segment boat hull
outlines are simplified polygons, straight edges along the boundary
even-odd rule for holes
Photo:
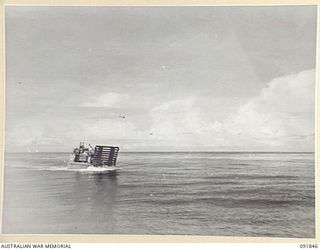
[[[107,166],[107,165],[96,167],[89,163],[81,162],[68,162],[67,166],[68,166],[69,169],[78,169],[80,170],[85,169],[95,171],[115,171],[119,169],[118,167],[114,166]]]
[[[68,168],[73,169],[86,169],[91,166],[92,166],[92,165],[88,163],[78,162],[68,162]]]

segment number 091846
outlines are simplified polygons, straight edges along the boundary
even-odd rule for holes
[[[300,248],[305,249],[317,249],[318,248],[318,244],[300,244]]]

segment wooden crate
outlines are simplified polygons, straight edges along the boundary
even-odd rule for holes
[[[101,146],[97,145],[95,148],[95,152],[93,158],[92,164],[97,167],[106,165],[109,166],[116,166],[116,163],[119,150],[119,147],[107,146]]]

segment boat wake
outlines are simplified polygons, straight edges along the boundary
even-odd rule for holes
[[[118,166],[117,168],[115,167],[111,168],[97,167],[89,166],[91,167],[89,167],[85,169],[69,169],[73,171],[76,170],[78,172],[107,172],[119,170]]]
[[[71,168],[67,166],[52,166],[48,167],[40,166],[34,166],[30,169],[34,170],[45,171],[64,171],[71,172],[90,173],[97,173],[112,172],[117,171],[121,168],[117,167],[112,167],[114,168],[107,167],[98,167],[90,166],[86,168]]]

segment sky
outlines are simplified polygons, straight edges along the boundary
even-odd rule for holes
[[[316,38],[316,6],[204,7],[37,7],[7,6],[5,10],[6,74],[6,113],[5,148],[6,152],[49,151],[57,152],[70,151],[81,141],[96,144],[119,146],[122,151],[314,151]]]

